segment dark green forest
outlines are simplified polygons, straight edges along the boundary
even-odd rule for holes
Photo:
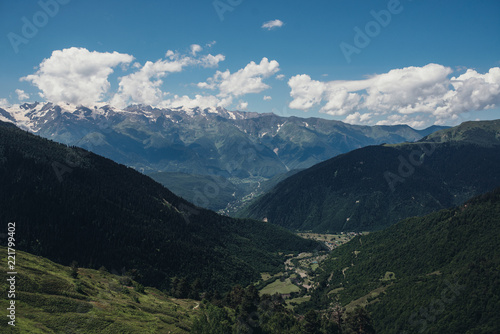
[[[303,309],[326,309],[332,305],[351,306],[362,297],[367,297],[362,304],[370,313],[377,333],[498,333],[500,329],[500,250],[500,187],[492,192],[472,199],[461,206],[433,213],[420,218],[410,218],[400,222],[383,231],[357,237],[345,245],[335,249],[320,267],[318,282],[319,286],[314,292],[311,300]]]
[[[258,333],[267,334],[317,334],[330,333],[335,334],[339,333],[352,334],[359,333],[370,334],[375,333],[371,317],[365,309],[361,307],[355,309],[351,312],[344,312],[340,307],[325,311],[308,310],[304,315],[299,315],[287,308],[284,300],[279,294],[271,295],[260,295],[253,285],[246,288],[236,286],[222,298],[211,296],[204,299],[201,305],[202,314],[197,317],[193,323],[192,332],[198,334]]]
[[[394,146],[372,146],[359,149],[334,158],[314,166],[283,181],[271,190],[238,213],[239,217],[250,217],[258,219],[268,218],[269,222],[294,230],[319,232],[364,231],[380,230],[408,217],[417,216],[461,204],[469,198],[491,190],[500,184],[500,146],[481,146],[475,143],[450,142],[438,143],[421,142]]]
[[[211,211],[198,208],[177,196],[145,175],[79,148],[58,144],[20,130],[5,123],[0,123],[0,221],[16,223],[16,248],[45,257],[67,266],[75,260],[81,267],[98,268],[102,266],[113,272],[126,273],[143,284],[169,290],[172,277],[184,278],[191,286],[199,278],[199,290],[212,289],[226,291],[236,283],[246,285],[256,280],[263,271],[276,272],[283,264],[283,254],[312,250],[319,246],[314,242],[302,239],[279,227],[254,220],[240,220],[220,216]]]
[[[193,205],[141,173],[79,148],[58,144],[0,122],[0,221],[16,223],[16,248],[70,266],[69,275],[77,282],[81,266],[118,274],[124,286],[133,286],[137,293],[144,294],[145,286],[157,287],[172,297],[202,300],[193,312],[193,322],[188,326],[193,333],[467,333],[496,333],[500,331],[500,188],[468,200],[472,196],[490,189],[500,182],[500,147],[491,141],[491,132],[466,127],[461,131],[444,129],[437,144],[427,137],[420,143],[368,147],[345,154],[299,173],[280,183],[267,196],[266,216],[271,222],[225,217]],[[285,255],[322,250],[320,243],[300,238],[283,227],[325,231],[385,229],[356,237],[346,244],[333,250],[315,272],[311,299],[293,308],[288,307],[281,295],[261,295],[256,284],[262,272],[277,273],[283,270]],[[294,215],[305,220],[303,224],[293,225]],[[412,166],[402,166],[402,158],[414,162]],[[283,217],[282,227],[275,225],[277,217]]]

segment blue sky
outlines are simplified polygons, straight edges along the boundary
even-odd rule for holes
[[[0,2],[0,17],[2,36],[0,47],[0,102],[3,106],[33,100],[85,104],[107,102],[122,106],[132,103],[144,103],[167,107],[220,105],[227,108],[305,117],[320,117],[360,124],[408,124],[419,128],[435,124],[454,125],[466,120],[500,118],[500,2],[496,0],[484,1],[387,0],[383,1],[316,0],[312,1],[284,0],[263,1],[257,0],[157,1],[27,0]],[[270,29],[262,26],[267,22],[275,22]]]

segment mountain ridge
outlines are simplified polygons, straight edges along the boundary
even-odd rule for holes
[[[406,217],[420,215],[459,204],[471,197],[487,191],[500,184],[500,145],[486,145],[480,146],[475,143],[454,141],[444,142],[430,142],[425,139],[420,142],[366,147],[338,156],[300,172],[276,185],[271,191],[254,201],[237,214],[241,217],[251,217],[255,219],[264,219],[293,230],[312,230],[316,232],[331,232],[373,230],[384,228]]]
[[[211,191],[204,191],[199,195],[199,190],[192,187],[193,180],[186,179],[186,183],[178,183],[176,188],[184,189],[181,195],[192,200],[198,196],[204,197],[199,203],[205,203],[204,207],[219,211],[228,207],[239,207],[243,199],[258,193],[260,183],[294,170],[307,168],[335,156],[364,146],[385,143],[413,142],[434,131],[435,127],[417,131],[406,125],[386,126],[364,126],[348,124],[338,121],[315,118],[285,117],[269,113],[230,111],[223,108],[162,109],[144,105],[131,105],[124,109],[118,109],[102,103],[91,107],[45,103],[26,103],[0,110],[0,120],[14,122],[23,129],[64,144],[81,147],[147,174],[162,172],[215,176],[223,181],[216,184],[222,193],[230,191],[224,184],[244,185],[240,190],[241,195],[229,204],[213,198]]]
[[[416,130],[406,125],[386,126],[364,126],[352,125],[338,121],[315,118],[284,117],[269,113],[231,111],[221,108],[164,109],[141,105],[132,105],[120,110],[104,104],[89,107],[35,102],[0,110],[0,120],[14,121],[19,127],[42,136],[65,144],[79,146],[138,169],[143,168],[154,172],[161,171],[186,172],[200,174],[232,173],[238,167],[246,174],[268,177],[293,169],[305,168],[338,154],[370,144],[391,143],[417,140],[430,133],[429,129]],[[224,160],[222,164],[208,163],[209,168],[201,168],[189,159],[209,160],[215,156],[206,154],[205,150]],[[251,168],[255,158],[272,166],[266,169]],[[189,167],[170,164],[162,159],[194,164]],[[238,157],[228,161],[226,154]],[[234,141],[237,145],[230,145],[226,140]],[[145,149],[145,153],[139,152],[139,148]],[[142,161],[133,163],[138,157]],[[244,164],[249,164],[250,168],[244,168]],[[127,161],[127,154],[133,157]]]

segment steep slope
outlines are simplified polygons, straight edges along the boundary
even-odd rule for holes
[[[258,277],[261,271],[276,271],[283,262],[283,257],[277,252],[298,252],[317,246],[270,224],[247,220],[238,220],[220,216],[211,211],[201,209],[178,197],[156,182],[132,169],[78,148],[71,148],[30,134],[0,122],[0,221],[17,223],[18,249],[44,256],[63,265],[75,260],[84,267],[97,268],[103,265],[110,269],[135,271],[138,280],[147,285],[168,288],[172,276],[186,276],[190,281],[200,277],[204,289],[216,289],[224,290],[236,283],[246,284]]]
[[[372,316],[377,332],[384,333],[494,333],[500,332],[500,247],[500,187],[492,192],[473,199],[458,207],[430,214],[424,217],[406,219],[382,231],[361,236],[334,250],[326,261],[319,266],[319,287],[314,293],[309,307],[326,309],[333,300],[350,309],[356,305],[366,305]]]
[[[166,333],[189,333],[193,317],[199,313],[197,309],[198,302],[192,300],[176,299],[155,288],[143,287],[126,276],[112,274],[103,269],[99,270],[80,268],[76,270],[55,263],[47,259],[24,252],[18,251],[16,255],[16,269],[17,273],[16,290],[16,311],[15,328],[6,323],[12,319],[7,318],[0,322],[0,332],[5,333]],[[10,299],[2,298],[0,302],[2,310],[7,309]],[[2,291],[7,291],[10,287],[5,279],[0,284]],[[6,263],[4,260],[0,267],[3,272],[7,272]],[[0,247],[2,254],[7,254],[7,248]]]
[[[218,175],[200,175],[170,172],[159,172],[147,174],[151,178],[166,187],[177,195],[200,207],[207,208],[222,214],[231,216],[255,198],[270,190],[281,181],[299,172],[299,170],[293,170],[286,173],[277,175],[269,179],[261,178],[258,177],[251,180],[242,181],[237,178],[231,178],[232,182],[230,180]]]
[[[495,121],[491,126],[494,130],[483,137],[482,132],[478,131],[474,142],[465,141],[431,142],[427,139],[420,142],[388,146],[372,146],[353,151],[326,161],[301,172],[281,182],[269,192],[241,211],[238,215],[258,219],[267,218],[270,222],[295,230],[312,230],[316,232],[324,232],[374,230],[386,227],[404,218],[427,213],[460,204],[468,198],[492,189],[500,184],[500,146],[490,139],[500,134],[500,128]],[[485,123],[481,122],[478,126],[483,127]]]
[[[166,187],[177,195],[185,199],[198,206],[214,210],[219,210],[227,207],[228,203],[234,202],[250,191],[246,185],[236,185],[221,176],[213,175],[199,175],[171,172],[155,172],[157,173],[146,174],[151,178]]]

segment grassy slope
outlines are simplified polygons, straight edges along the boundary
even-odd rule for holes
[[[447,142],[453,141],[456,142],[464,142],[473,143],[486,146],[496,145],[500,145],[500,120],[496,120],[492,121],[485,121],[465,122],[456,127],[435,132],[422,139],[422,141]]]
[[[260,291],[260,294],[268,294],[272,295],[276,293],[283,294],[288,294],[292,292],[298,292],[301,290],[297,286],[293,284],[289,278],[288,278],[284,281],[276,280],[276,281],[270,284],[264,288]]]
[[[185,333],[189,331],[192,319],[197,313],[195,308],[198,303],[194,301],[169,298],[162,292],[153,288],[145,288],[145,293],[138,293],[133,287],[135,282],[122,285],[123,277],[103,271],[79,268],[77,280],[71,277],[71,268],[60,265],[38,256],[19,251],[16,254],[16,269],[18,273],[16,284],[16,327],[7,326],[5,319],[7,300],[3,296],[0,303],[3,319],[0,323],[0,333],[60,333],[64,332],[79,333],[97,332],[102,333]],[[7,282],[3,279],[0,284],[2,292],[7,290]],[[1,268],[2,272],[6,272],[6,261],[2,261]],[[0,247],[1,254],[7,254],[7,248]]]
[[[326,307],[330,301],[338,299],[343,305],[369,304],[368,309],[372,314],[378,331],[385,333],[416,332],[425,327],[429,333],[492,333],[500,330],[500,252],[500,188],[493,192],[474,199],[459,207],[434,213],[424,217],[407,219],[383,231],[356,238],[332,252],[329,259],[321,265],[320,289],[315,292],[312,299],[313,307]],[[455,293],[450,292],[449,283],[459,286]]]

